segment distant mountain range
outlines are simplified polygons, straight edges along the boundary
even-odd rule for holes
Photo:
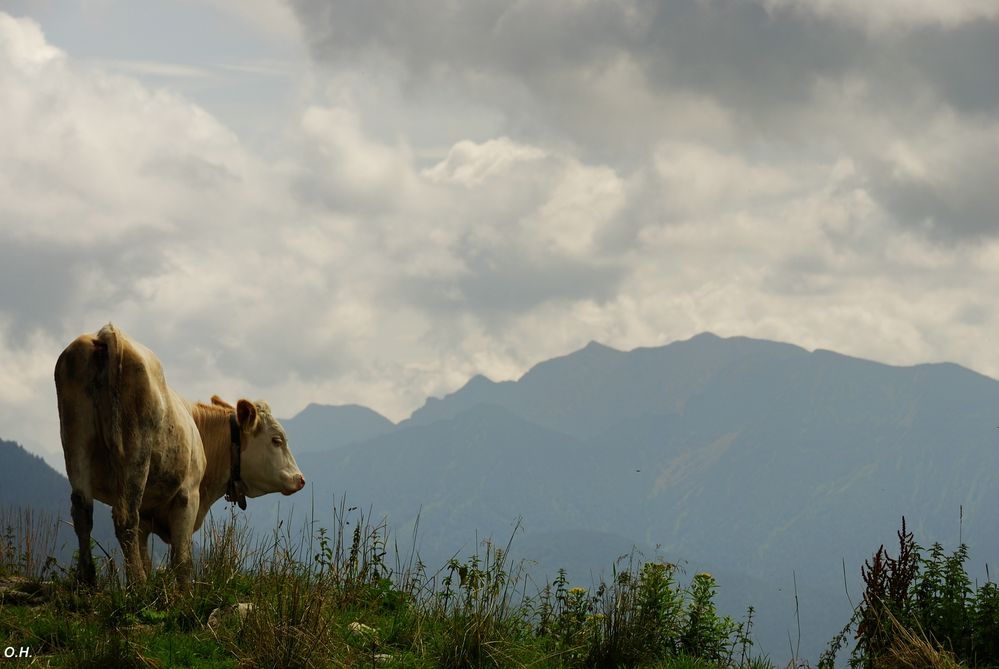
[[[390,420],[368,408],[357,405],[330,406],[312,403],[293,418],[282,421],[289,439],[289,443],[294,445],[295,453],[301,453],[331,450],[393,431],[397,427]]]
[[[27,451],[17,443],[0,439],[0,534],[6,534],[9,525],[13,536],[17,535],[14,526],[25,521],[20,515],[25,510],[31,510],[33,527],[53,525],[58,528],[53,538],[55,554],[64,566],[68,565],[77,546],[77,541],[69,522],[70,517],[69,484],[66,478],[47,464],[42,458]],[[114,532],[109,508],[97,502],[95,514],[93,535],[102,546],[109,548],[114,546]]]
[[[797,582],[802,653],[811,660],[850,616],[843,571],[854,602],[859,598],[859,567],[881,543],[891,544],[902,514],[923,545],[937,541],[955,549],[960,534],[971,547],[973,572],[999,554],[999,534],[994,530],[999,499],[999,382],[953,364],[896,367],[770,341],[702,335],[666,346],[622,352],[594,343],[570,355],[539,363],[517,381],[495,382],[479,375],[451,395],[432,399],[397,426],[365,407],[310,407],[284,424],[310,487],[300,496],[253,499],[248,515],[255,528],[269,529],[290,511],[300,520],[314,508],[318,526],[331,524],[330,508],[342,494],[352,504],[386,517],[397,539],[408,539],[419,517],[419,551],[429,565],[474,552],[476,536],[507,541],[519,517],[522,529],[512,542],[518,555],[535,560],[535,572],[550,575],[564,565],[582,586],[634,546],[648,556],[688,563],[691,571],[710,570],[719,578],[719,600],[734,616],[755,605],[757,637],[774,658],[787,658],[789,636],[797,643],[794,586]],[[6,469],[6,451],[0,451],[0,469]]]

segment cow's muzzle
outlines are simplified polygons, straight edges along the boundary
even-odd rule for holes
[[[286,496],[293,494],[301,490],[305,487],[305,480],[303,475],[299,474],[293,480],[292,486],[287,490],[282,493]]]

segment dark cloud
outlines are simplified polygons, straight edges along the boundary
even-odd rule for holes
[[[906,174],[891,164],[874,160],[869,164],[869,174],[872,191],[882,205],[893,214],[896,221],[903,227],[923,232],[938,240],[949,241],[973,240],[999,234],[999,156],[994,151],[999,143],[986,141],[981,145],[973,147],[932,165],[927,173],[918,175]]]
[[[870,46],[864,35],[841,25],[821,23],[814,19],[791,12],[770,13],[755,3],[707,2],[684,0],[680,2],[659,3],[646,40],[640,51],[649,78],[662,88],[682,86],[721,100],[727,107],[744,115],[757,116],[779,108],[807,104],[814,84],[820,77],[835,77],[854,66]]]
[[[842,279],[821,254],[815,253],[800,253],[790,255],[776,263],[774,267],[768,269],[761,283],[761,288],[781,296],[804,298],[814,298],[832,295],[842,287]]]
[[[935,87],[946,102],[961,111],[972,114],[995,114],[999,109],[999,21],[977,21],[950,29],[927,27],[906,36],[900,54]]]
[[[314,55],[321,62],[355,62],[379,55],[396,61],[416,76],[425,76],[438,69],[504,71],[519,74],[532,71],[562,69],[568,64],[584,67],[626,38],[630,31],[629,14],[632,8],[626,3],[511,3],[504,0],[489,0],[473,3],[455,3],[439,0],[416,4],[394,0],[370,2],[363,0],[330,3],[311,0],[293,0],[292,4],[300,20]]]
[[[583,103],[594,96],[593,79],[625,58],[656,92],[686,90],[710,97],[746,118],[765,124],[770,113],[808,102],[816,78],[836,76],[855,67],[868,64],[875,47],[861,31],[794,12],[769,12],[757,4],[691,0],[663,3],[649,1],[568,3],[520,3],[498,2],[459,4],[436,2],[414,5],[392,2],[334,3],[297,0],[294,4],[317,61],[337,66],[387,61],[420,86],[431,86],[444,72],[450,81],[465,79],[469,95],[496,95],[482,78],[496,78],[495,85],[509,89],[525,86],[532,94],[530,115],[508,105],[508,121],[515,125],[525,116],[545,115],[547,133],[579,129],[574,139],[584,144],[601,123],[622,130],[636,121],[626,111],[617,118],[592,118]],[[525,105],[523,97],[508,95],[507,104]],[[633,113],[656,113],[654,108]]]
[[[196,155],[161,155],[152,157],[140,169],[140,174],[144,177],[154,180],[166,181],[181,184],[193,190],[215,190],[239,184],[240,178],[224,165]]]
[[[619,292],[620,282],[626,275],[626,268],[620,263],[596,263],[528,251],[510,244],[482,249],[469,248],[460,252],[468,267],[467,272],[448,278],[416,279],[400,284],[403,299],[408,303],[422,305],[434,312],[451,313],[475,313],[486,320],[501,322],[549,302],[587,300],[601,302],[614,298]]]
[[[848,155],[870,180],[865,187],[905,226],[956,239],[996,233],[996,197],[990,183],[999,183],[999,164],[967,147],[947,165],[921,179],[891,176],[875,143],[914,138],[939,115],[957,114],[959,122],[978,123],[994,117],[999,101],[999,22],[982,20],[947,25],[929,18],[913,23],[901,15],[896,25],[877,31],[857,20],[855,8],[830,6],[822,13],[750,2],[700,0],[563,3],[557,2],[514,3],[502,1],[456,4],[441,0],[414,5],[393,0],[327,3],[316,0],[293,1],[315,60],[332,68],[372,67],[402,78],[410,89],[424,95],[444,85],[461,87],[468,99],[502,110],[507,132],[516,139],[548,145],[570,141],[575,154],[590,162],[605,162],[630,173],[642,165],[651,147],[667,138],[723,144],[745,155],[767,149],[804,156]],[[855,119],[838,125],[827,117],[838,114],[835,87],[848,80],[862,87]],[[715,104],[728,126],[719,130],[691,100]],[[926,154],[939,154],[939,147],[921,142]],[[952,139],[940,136],[934,141],[946,145]]]
[[[8,324],[13,343],[24,341],[35,331],[79,334],[75,330],[83,325],[87,330],[100,324],[82,323],[84,315],[99,313],[106,319],[112,319],[122,304],[138,298],[137,283],[140,278],[161,270],[164,265],[155,234],[124,234],[113,242],[94,246],[27,239],[0,231],[0,313]]]
[[[510,76],[543,94],[552,77],[598,69],[624,54],[638,62],[649,81],[662,88],[687,87],[724,100],[734,109],[764,111],[807,102],[817,78],[834,78],[851,71],[872,74],[883,83],[913,82],[919,77],[937,87],[949,102],[966,109],[993,109],[999,97],[999,22],[975,21],[952,27],[932,25],[873,34],[865,26],[807,12],[765,8],[759,3],[693,0],[565,3],[555,2],[513,3],[504,0],[459,4],[439,0],[416,4],[387,0],[327,3],[320,0],[292,0],[316,60],[332,64],[357,64],[378,56],[416,78],[431,80],[436,73]]]

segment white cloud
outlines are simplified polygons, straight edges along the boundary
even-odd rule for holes
[[[293,110],[270,135],[267,159],[194,100],[70,57],[47,43],[36,23],[0,14],[0,374],[0,432],[53,455],[58,431],[50,369],[70,338],[112,319],[159,354],[172,384],[189,396],[264,397],[284,416],[311,402],[360,402],[400,419],[430,395],[453,390],[474,373],[513,379],[535,363],[596,339],[620,348],[660,344],[704,330],[776,338],[899,363],[948,358],[999,376],[999,353],[988,336],[999,324],[995,191],[997,118],[989,111],[971,114],[931,80],[906,71],[893,83],[878,68],[852,65],[843,53],[869,40],[775,4],[766,23],[742,4],[662,4],[663,18],[625,2],[461,6],[451,15],[384,5],[336,5],[346,43],[320,43],[310,85],[273,104]],[[760,55],[760,34],[774,42],[774,54]],[[525,28],[515,44],[493,40]],[[815,38],[818,51],[795,51]]]
[[[167,78],[196,79],[205,79],[211,77],[211,72],[204,68],[161,62],[141,60],[96,60],[93,64],[102,69],[121,72],[126,74]]]
[[[9,235],[90,246],[133,231],[146,230],[170,231],[189,225],[192,219],[215,214],[230,185],[244,178],[249,158],[243,153],[235,137],[196,105],[161,91],[149,91],[135,81],[95,69],[77,67],[62,54],[45,44],[37,25],[5,16],[0,19],[0,37],[6,57],[0,63],[0,111],[5,121],[0,128],[0,142],[4,147],[4,159],[0,164],[0,195],[5,203],[4,231]],[[195,196],[208,211],[192,211],[187,204]]]
[[[491,177],[504,174],[512,169],[517,169],[521,163],[527,163],[539,160],[546,156],[545,152],[535,147],[518,144],[505,137],[501,137],[480,144],[467,140],[460,141],[451,148],[446,158],[434,166],[423,171],[424,176],[436,183],[451,183],[469,187],[478,186]]]
[[[306,179],[314,182],[316,190],[334,198],[326,203],[335,207],[349,208],[360,205],[379,209],[397,204],[411,187],[412,173],[410,151],[404,146],[393,147],[371,140],[364,135],[357,113],[348,108],[310,106],[302,116],[303,140],[308,143],[312,159]],[[336,198],[342,198],[344,202],[337,202]]]
[[[47,43],[39,26],[29,19],[19,19],[4,13],[0,13],[0,47],[4,60],[18,70],[30,71],[64,58],[63,53],[58,49]]]
[[[771,200],[788,193],[796,186],[796,181],[788,171],[762,162],[755,164],[749,163],[741,153],[721,152],[705,144],[679,141],[661,142],[652,155],[652,187],[659,192],[663,209],[675,212],[678,216],[701,215],[726,209],[752,207],[762,201]]]
[[[569,161],[560,177],[554,184],[546,201],[522,222],[523,234],[528,240],[554,252],[577,258],[594,258],[600,255],[599,243],[601,234],[611,225],[627,204],[626,184],[613,170],[607,167],[592,167]]]

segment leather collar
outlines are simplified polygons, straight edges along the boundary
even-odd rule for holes
[[[247,506],[245,496],[245,486],[241,478],[240,466],[241,462],[241,431],[234,411],[230,416],[230,439],[231,469],[225,497],[227,502],[238,504],[241,510],[245,510]]]

